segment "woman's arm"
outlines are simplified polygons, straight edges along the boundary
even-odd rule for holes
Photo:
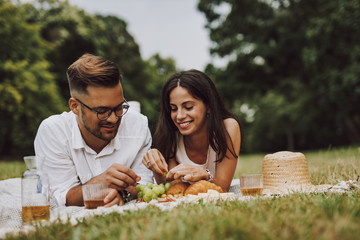
[[[236,155],[239,155],[240,151],[241,139],[240,127],[237,121],[233,118],[229,118],[224,120],[224,124],[227,131],[230,137],[227,142],[228,149],[224,158],[221,162],[217,163],[216,170],[216,174],[214,177],[213,182],[221,187],[224,191],[228,191],[235,172],[238,161],[238,158],[234,157],[232,153],[231,153],[229,149],[234,149]]]

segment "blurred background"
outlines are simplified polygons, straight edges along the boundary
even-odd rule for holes
[[[283,150],[300,151],[360,144],[360,0],[209,0],[159,1],[91,0],[38,0],[34,1],[0,0],[0,159],[33,154],[33,141],[40,122],[48,116],[70,110],[67,105],[69,93],[65,71],[69,65],[86,52],[102,56],[116,63],[122,72],[126,100],[139,101],[141,105],[141,112],[148,117],[150,129],[154,133],[159,111],[160,90],[167,78],[174,72],[194,68],[206,72],[214,81],[228,108],[236,114],[242,123],[245,136],[241,152],[248,153],[273,152]]]

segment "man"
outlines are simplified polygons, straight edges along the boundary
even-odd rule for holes
[[[109,186],[108,193],[104,201],[107,207],[117,204],[124,205],[124,192],[134,195],[138,194],[135,188],[137,182],[141,181],[141,183],[152,182],[152,172],[142,164],[142,157],[151,147],[151,136],[148,126],[147,118],[138,112],[129,110],[129,106],[124,97],[121,82],[121,76],[117,67],[111,62],[101,57],[88,54],[84,54],[68,68],[67,73],[71,97],[69,103],[71,111],[49,117],[42,122],[38,130],[34,143],[36,155],[42,157],[42,161],[37,164],[40,169],[49,176],[51,195],[59,206],[84,206],[81,185],[95,183],[105,183]]]

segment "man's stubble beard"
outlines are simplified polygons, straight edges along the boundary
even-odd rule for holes
[[[113,124],[109,123],[102,123],[101,125],[101,121],[98,125],[97,123],[97,129],[93,129],[88,126],[86,119],[87,119],[85,114],[84,113],[82,109],[82,113],[83,117],[82,118],[83,124],[86,130],[93,135],[98,138],[104,141],[111,141],[116,135],[118,131],[119,125],[120,127],[121,117],[116,124],[117,125],[115,131],[114,130],[115,134],[111,137],[108,137],[104,136],[100,129],[102,126],[111,125]],[[84,117],[85,115],[85,119]]]

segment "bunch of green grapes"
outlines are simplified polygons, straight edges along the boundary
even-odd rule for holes
[[[146,202],[150,202],[153,199],[157,199],[160,197],[165,197],[167,191],[170,187],[171,186],[170,183],[162,184],[164,183],[159,184],[153,183],[147,183],[146,185],[138,184],[136,187],[137,191],[138,189],[138,193],[137,197],[140,199],[142,199]]]

